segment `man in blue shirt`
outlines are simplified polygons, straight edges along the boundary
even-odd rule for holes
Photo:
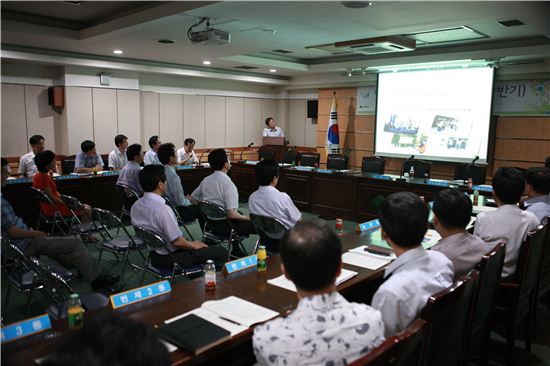
[[[16,216],[11,204],[1,196],[1,229],[3,234],[7,235],[18,248],[27,256],[34,256],[47,255],[62,265],[67,268],[76,268],[86,282],[90,282],[93,290],[107,288],[119,280],[118,276],[113,276],[105,274],[100,274],[100,269],[97,264],[91,257],[80,237],[76,236],[60,237],[48,237],[46,233],[30,229],[23,221],[20,217]],[[8,161],[2,157],[1,162],[1,177],[2,187],[4,187],[9,176],[8,169]]]
[[[103,170],[104,163],[100,154],[97,150],[94,141],[86,140],[81,143],[81,151],[76,154],[75,163],[75,172],[78,173],[95,172]]]
[[[525,191],[528,198],[524,203],[526,211],[532,212],[541,223],[545,217],[550,216],[550,169],[543,167],[534,167],[529,169],[525,173],[526,184]]]

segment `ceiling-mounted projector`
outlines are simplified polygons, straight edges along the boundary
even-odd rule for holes
[[[214,29],[210,26],[210,19],[207,17],[202,17],[199,22],[195,24],[190,27],[187,33],[189,39],[194,43],[198,43],[207,45],[216,44],[221,45],[230,43],[230,33],[222,30]],[[194,28],[199,26],[204,23],[206,21],[206,29],[197,31],[194,30]]]

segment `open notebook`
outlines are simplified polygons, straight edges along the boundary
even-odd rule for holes
[[[200,307],[165,321],[168,324],[184,317],[190,314],[193,314],[229,331],[232,336],[244,331],[254,324],[264,322],[279,315],[279,313],[267,308],[242,299],[234,296],[230,296],[221,300],[209,301],[204,302]]]
[[[283,288],[292,291],[297,292],[296,287],[293,282],[287,279],[283,274],[277,277],[267,281],[269,284]],[[336,280],[336,285],[338,285],[357,275],[357,272],[342,268],[341,274]]]

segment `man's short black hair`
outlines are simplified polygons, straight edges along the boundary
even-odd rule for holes
[[[195,144],[195,140],[192,138],[186,138],[184,142],[184,145]]]
[[[140,155],[141,153],[142,146],[139,144],[136,143],[129,146],[126,151],[127,158],[129,161],[133,161],[135,158],[135,157]]]
[[[175,146],[173,143],[163,143],[159,148],[157,152],[157,154],[158,158],[162,165],[163,164],[168,164],[170,160],[170,157],[176,157]]]
[[[518,203],[525,190],[525,178],[522,172],[515,168],[505,167],[500,167],[493,176],[492,184],[494,192],[500,201],[505,204],[514,204]]]
[[[158,142],[156,141],[160,138],[159,137],[158,135],[155,135],[151,136],[148,143],[149,143],[150,148],[154,148],[152,147]]]
[[[226,153],[224,149],[215,149],[210,152],[208,156],[208,162],[210,166],[214,171],[223,169],[224,164],[229,161],[228,160]]]
[[[146,192],[153,192],[157,187],[160,182],[166,182],[166,178],[164,166],[156,164],[152,164],[150,165],[146,165],[138,174],[139,182],[145,193]]]
[[[48,168],[47,167],[51,162],[55,160],[55,153],[49,150],[45,150],[35,155],[34,160],[38,171],[42,173],[46,173],[48,172]]]
[[[133,320],[124,314],[110,313],[87,319],[82,329],[77,331],[68,333],[53,343],[54,351],[41,363],[46,366],[63,366],[82,365],[86,366],[99,365],[169,366],[171,362],[170,355],[166,347],[160,340],[157,333],[153,327]]]
[[[81,143],[81,148],[82,152],[87,153],[94,149],[96,145],[95,144],[93,141],[89,140],[86,140]]]
[[[9,164],[7,160],[8,159],[2,158],[1,159],[1,168],[3,169],[8,166],[9,166]]]
[[[280,251],[281,259],[287,274],[299,290],[312,291],[320,290],[334,283],[341,260],[342,250],[342,244],[340,238],[328,224],[318,219],[307,221],[300,221],[289,231],[282,238],[280,244]]]
[[[40,142],[40,140],[44,140],[44,137],[40,135],[34,135],[30,137],[29,142],[29,143],[31,146],[36,144]]]
[[[550,156],[548,156],[545,160],[545,167],[549,169],[550,169]]]
[[[268,126],[270,121],[274,119],[271,117],[267,117],[265,120],[265,125]]]
[[[465,229],[471,218],[473,206],[469,197],[462,192],[456,189],[447,189],[437,193],[433,202],[433,211],[444,228],[452,229]]]
[[[261,186],[266,186],[270,185],[274,177],[279,177],[279,165],[275,160],[271,159],[266,159],[257,163],[255,167],[255,171],[258,184]]]
[[[121,134],[120,134],[116,136],[115,135],[114,143],[115,141],[115,146],[117,146],[117,147],[123,143],[126,138],[126,140],[128,139],[125,135]]]
[[[394,243],[401,247],[406,248],[414,247],[420,245],[428,228],[428,223],[429,211],[427,206],[416,194],[409,192],[400,192],[389,195],[382,203],[379,218],[380,223],[384,231]]]
[[[533,167],[526,170],[525,175],[526,183],[532,186],[534,190],[538,193],[545,194],[550,194],[550,169],[545,167]]]

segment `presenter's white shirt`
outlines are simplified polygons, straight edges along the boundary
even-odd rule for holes
[[[281,221],[286,229],[291,229],[301,218],[301,212],[296,207],[288,194],[281,192],[276,188],[270,185],[268,186],[260,186],[249,198],[249,209],[252,214],[275,218]]]
[[[33,177],[37,171],[37,168],[35,164],[34,159],[35,155],[33,151],[30,151],[30,152],[20,157],[19,164],[18,173],[27,177]]]
[[[153,150],[148,150],[144,155],[144,165],[149,165],[153,164],[156,165],[161,165],[161,164],[158,158],[157,153]]]
[[[188,154],[185,150],[184,148],[181,148],[177,150],[177,156],[178,162],[181,162],[187,159],[189,159],[182,164],[184,165],[189,165],[194,164],[199,162],[199,160],[193,150]]]
[[[278,127],[274,127],[276,128],[273,130],[269,128],[264,128],[263,133],[263,137],[284,137],[284,133],[282,129]]]
[[[122,169],[127,163],[127,158],[126,151],[122,151],[122,152],[117,148],[109,153],[108,160],[108,167],[113,169],[118,170]]]

